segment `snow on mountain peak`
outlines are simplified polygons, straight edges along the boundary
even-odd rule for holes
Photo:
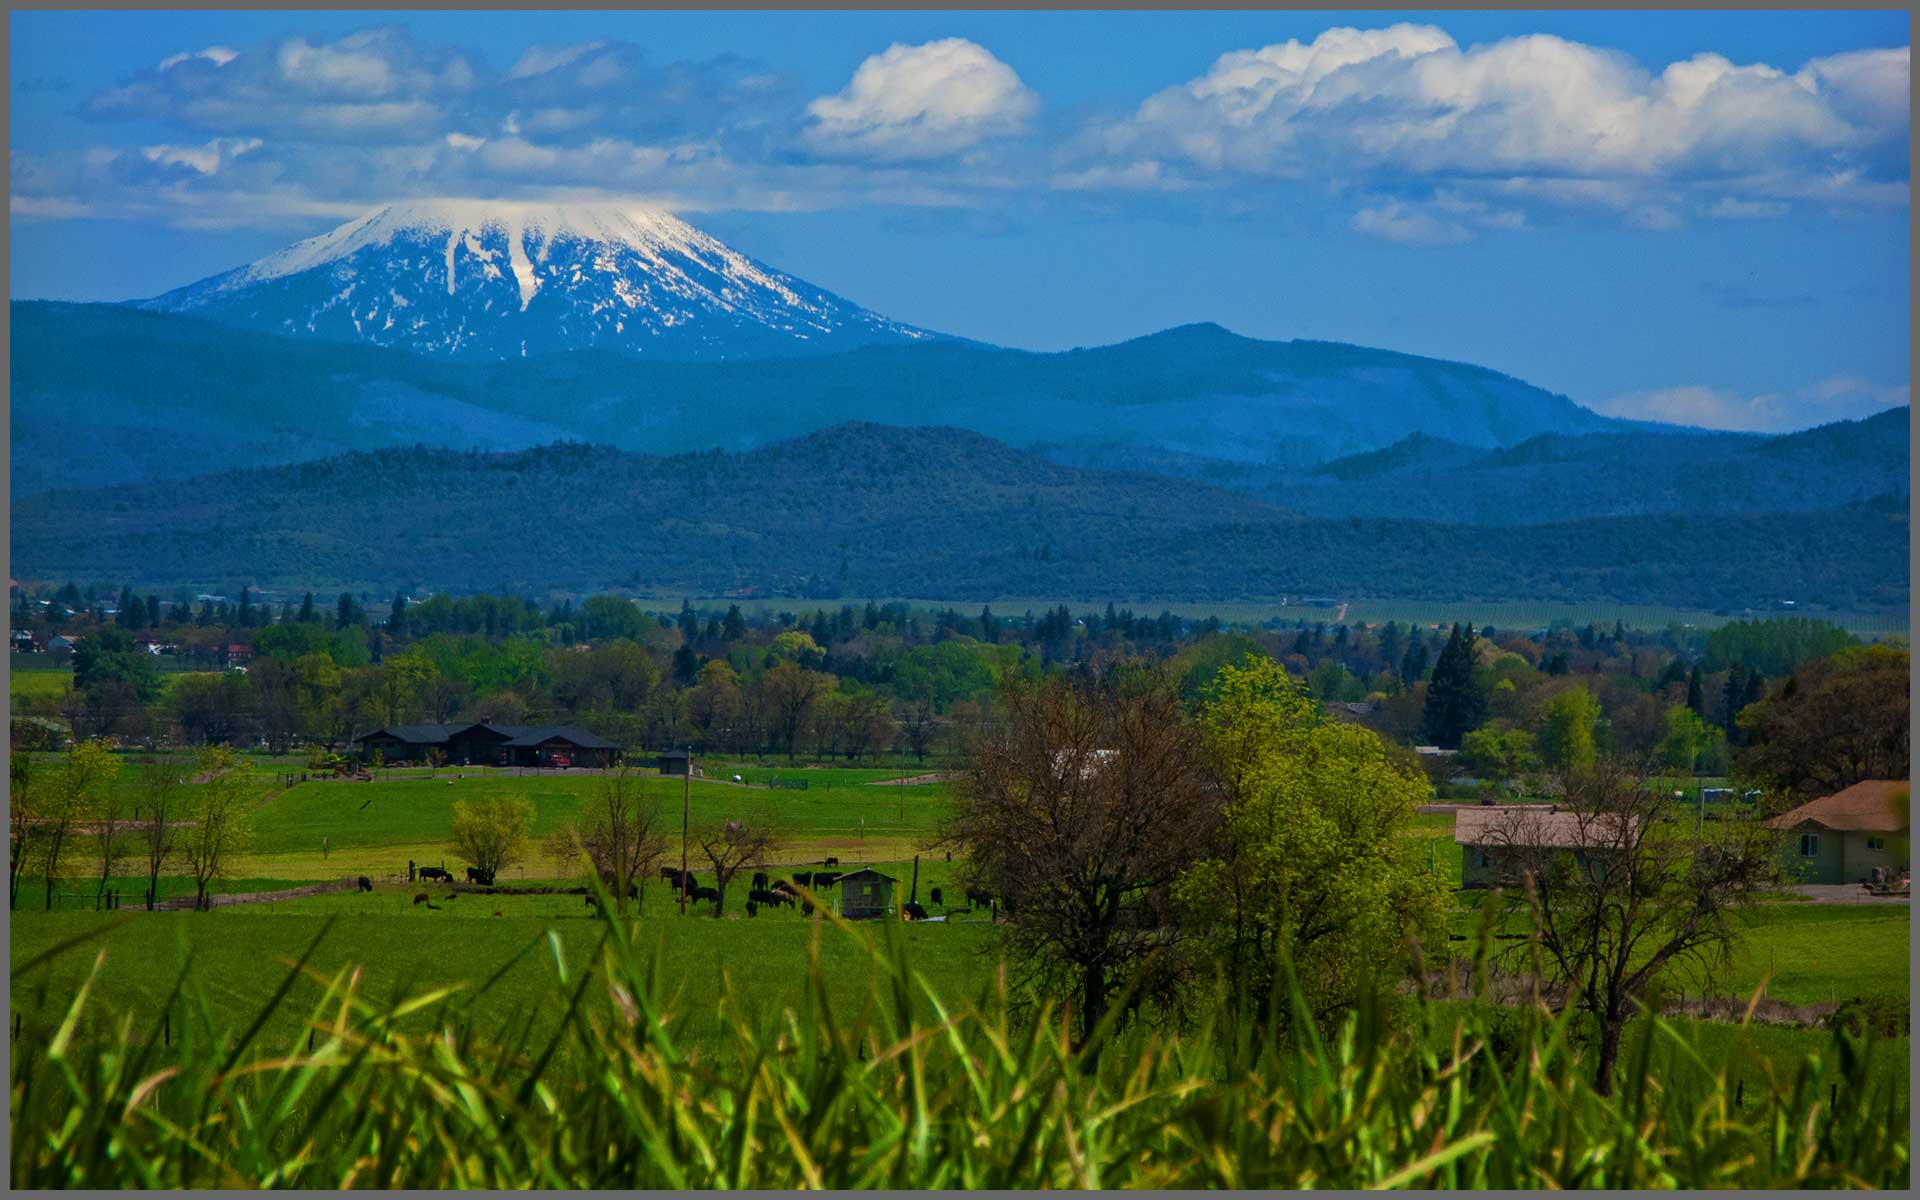
[[[278,332],[393,345],[426,353],[492,358],[599,346],[670,357],[744,357],[932,336],[887,320],[812,285],[764,266],[665,211],[612,203],[545,203],[438,199],[395,202],[242,267],[147,301],[145,305]]]

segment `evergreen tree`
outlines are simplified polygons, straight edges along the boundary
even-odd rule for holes
[[[689,600],[684,599],[678,618],[678,626],[684,638],[688,641],[695,639],[699,633],[698,619],[691,607]]]
[[[118,606],[117,623],[123,629],[134,630],[140,628],[145,607],[140,604],[130,586],[124,586],[119,598]]]
[[[344,629],[358,623],[357,607],[352,594],[343,591],[338,598],[336,613],[336,628]]]
[[[1401,663],[1405,648],[1403,644],[1404,636],[1397,621],[1389,621],[1383,626],[1379,638],[1379,649],[1382,663],[1389,669],[1397,668]]]
[[[691,684],[697,676],[702,664],[699,655],[694,652],[690,643],[683,641],[673,655],[673,669],[675,677],[683,683]]]
[[[722,634],[725,640],[729,642],[737,641],[745,635],[746,629],[744,618],[738,605],[734,604],[729,607],[722,624]]]
[[[1427,693],[1424,720],[1425,733],[1439,747],[1456,750],[1463,736],[1484,722],[1487,699],[1474,676],[1473,633],[1470,625],[1464,630],[1456,625],[1437,659]]]
[[[982,641],[990,643],[997,641],[997,622],[988,606],[983,606],[980,614],[979,621],[981,632],[980,637]]]
[[[1744,706],[1748,685],[1748,672],[1742,663],[1736,662],[1730,667],[1727,680],[1723,687],[1723,730],[1731,741],[1739,732],[1735,721],[1739,709]]]
[[[1701,666],[1696,664],[1688,678],[1686,705],[1692,712],[1704,720],[1706,716],[1703,689],[1703,674]]]
[[[237,613],[237,623],[243,628],[251,627],[254,623],[254,608],[249,587],[243,586]]]
[[[317,616],[315,610],[313,594],[309,591],[304,596],[298,615],[298,621],[302,623],[311,623],[317,621]]]
[[[1407,649],[1400,665],[1400,674],[1403,682],[1410,685],[1424,677],[1429,666],[1429,654],[1425,640],[1418,628],[1410,630]]]
[[[397,638],[405,636],[407,621],[407,608],[405,594],[396,590],[387,624],[388,631]]]

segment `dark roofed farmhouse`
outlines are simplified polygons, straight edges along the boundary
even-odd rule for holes
[[[424,760],[429,751],[438,751],[449,765],[556,766],[608,766],[621,759],[622,746],[578,727],[559,725],[530,726],[493,724],[490,720],[460,724],[418,724],[387,726],[357,738],[363,756],[378,750],[387,762]]]

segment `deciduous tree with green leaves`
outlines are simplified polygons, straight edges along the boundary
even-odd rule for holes
[[[1401,838],[1430,789],[1425,778],[1397,763],[1377,735],[1351,723],[1329,721],[1302,686],[1270,659],[1249,657],[1243,666],[1222,668],[1199,715],[1205,760],[1224,800],[1222,848],[1185,872],[1177,892],[1186,921],[1213,945],[1238,994],[1263,1007],[1287,989],[1281,963],[1290,961],[1316,1020],[1329,1021],[1358,1002],[1371,974],[1375,979],[1412,966],[1412,942],[1443,940],[1446,899],[1442,877],[1405,853]]]
[[[251,826],[253,766],[249,762],[226,747],[213,747],[202,752],[195,765],[198,786],[190,808],[192,819],[180,841],[180,855],[195,883],[196,910],[208,909],[208,889],[211,882],[226,875],[238,855],[251,843]]]
[[[1598,700],[1584,686],[1574,686],[1556,694],[1546,704],[1541,719],[1540,744],[1543,758],[1548,766],[1563,772],[1579,772],[1591,768],[1597,757],[1596,733],[1602,710]]]
[[[523,796],[494,795],[482,797],[472,801],[455,801],[451,838],[455,851],[469,864],[495,876],[524,857],[531,831],[534,806]]]

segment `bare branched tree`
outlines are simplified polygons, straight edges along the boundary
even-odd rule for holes
[[[745,867],[764,865],[778,839],[774,824],[767,816],[722,821],[699,831],[696,836],[697,844],[715,872],[715,917],[723,915],[726,889],[734,876]]]
[[[1220,803],[1202,765],[1199,731],[1183,710],[1176,682],[1154,668],[1120,665],[1093,677],[1054,677],[1036,684],[1013,684],[1005,694],[1006,719],[983,730],[957,791],[954,811],[941,840],[966,855],[967,885],[1001,899],[1009,913],[1009,947],[1034,975],[1076,992],[1081,1038],[1096,1028],[1119,989],[1138,982],[1137,998],[1158,993],[1179,974],[1181,955],[1171,887],[1196,858],[1207,853],[1219,831]]]
[[[31,755],[23,750],[15,750],[10,753],[10,909],[17,906],[21,876],[31,854],[36,851],[35,836],[38,826],[38,795],[34,789]]]
[[[624,766],[600,779],[581,816],[589,823],[583,830],[569,823],[551,840],[549,853],[560,862],[576,867],[583,853],[604,885],[612,895],[618,912],[624,916],[631,893],[644,884],[664,855],[668,845],[659,798],[648,794],[638,776]]]
[[[1562,1003],[1576,1005],[1598,1025],[1597,1091],[1611,1095],[1622,1035],[1636,1003],[1669,971],[1688,964],[1708,975],[1724,963],[1739,934],[1735,916],[1780,876],[1775,837],[1751,819],[1724,819],[1698,829],[1671,811],[1671,798],[1648,786],[1644,777],[1616,763],[1602,763],[1591,771],[1563,780],[1559,805],[1510,809],[1489,832],[1490,864],[1510,916],[1530,923],[1534,936],[1508,954],[1537,956]]]
[[[158,877],[174,858],[178,833],[175,823],[185,806],[181,764],[151,756],[140,765],[139,806],[135,824],[146,855],[148,886],[146,893],[146,907],[151,911],[156,905]]]

